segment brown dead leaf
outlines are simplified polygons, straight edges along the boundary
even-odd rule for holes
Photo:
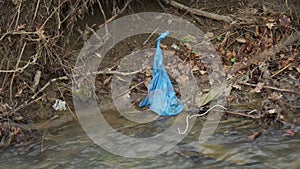
[[[161,44],[160,43],[160,47],[163,49],[166,49],[167,47],[167,45]]]
[[[112,76],[110,76],[104,80],[103,84],[104,86],[110,82],[112,78]]]
[[[45,33],[44,27],[36,26],[36,32],[35,32],[39,37],[39,38],[43,40],[47,38],[46,37],[44,33]]]
[[[267,15],[275,12],[268,6],[264,5],[263,6],[263,11],[265,15]]]
[[[146,68],[144,72],[147,77],[152,76],[152,70],[149,68],[147,68],[147,70]]]
[[[192,69],[192,71],[196,71],[200,70],[198,66],[196,65],[194,65]]]
[[[144,83],[147,88],[149,83],[150,83],[151,79],[150,77],[149,77],[145,79]]]
[[[274,92],[272,93],[268,96],[268,99],[274,101],[279,100],[283,97],[280,93]]]
[[[286,66],[292,62],[294,60],[290,58],[286,60],[283,60],[280,64],[281,69],[282,68]]]
[[[190,50],[190,52],[192,48],[190,44],[188,43],[184,43],[184,46],[188,49],[186,50]]]
[[[291,21],[290,18],[289,18],[285,15],[283,15],[283,17],[279,19],[279,22],[280,28],[284,29],[288,29],[290,26]]]
[[[219,50],[221,54],[221,55],[225,55],[226,52],[222,46]]]
[[[299,65],[296,69],[299,74],[300,72],[300,67]]]
[[[260,93],[262,88],[263,88],[264,83],[259,82],[254,89],[250,90],[250,93]]]
[[[20,5],[19,4],[19,0],[12,0],[12,3],[16,6]]]
[[[207,73],[207,71],[201,70],[199,71],[201,75],[203,75]]]
[[[226,57],[229,58],[231,58],[233,56],[232,52],[228,50],[226,53]]]
[[[268,22],[275,22],[275,19],[273,18],[268,18],[268,20],[267,18]]]
[[[242,88],[241,85],[237,84],[238,83],[234,83],[232,86],[232,88],[236,89],[241,91]]]
[[[242,38],[236,38],[236,41],[240,43],[246,43],[247,42],[245,38],[241,37]]]
[[[254,36],[258,37],[259,35],[259,29],[257,25],[255,28],[255,35]]]
[[[26,24],[20,24],[17,26],[17,30],[21,30],[25,28]]]
[[[291,137],[295,135],[295,133],[292,128],[290,129],[285,130],[285,132],[284,136],[290,136]]]
[[[276,113],[276,109],[271,109],[267,111],[269,114],[273,114]]]
[[[262,130],[260,131],[253,132],[253,134],[248,137],[248,140],[251,141],[255,140],[257,138],[261,135],[263,131]]]
[[[273,23],[267,23],[266,26],[269,27],[267,28],[271,30],[271,28],[272,30],[275,24]]]

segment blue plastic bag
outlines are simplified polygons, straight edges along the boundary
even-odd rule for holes
[[[172,85],[169,77],[164,67],[163,62],[163,57],[162,52],[160,46],[160,41],[166,37],[169,33],[169,31],[166,31],[159,36],[157,40],[156,50],[152,72],[152,79],[148,85],[148,93],[147,97],[142,100],[139,105],[140,108],[144,107],[149,106],[151,110],[160,115],[165,116],[171,116],[179,114],[183,109],[184,107],[182,102],[176,96]]]

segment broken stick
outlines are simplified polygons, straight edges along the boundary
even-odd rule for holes
[[[162,0],[163,2],[176,8],[183,9],[189,12],[197,15],[206,17],[212,19],[220,21],[224,21],[228,23],[231,23],[233,21],[231,17],[217,14],[211,13],[198,9],[188,7],[173,0]]]

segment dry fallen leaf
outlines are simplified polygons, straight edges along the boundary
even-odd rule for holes
[[[207,71],[201,70],[199,71],[201,75],[203,75],[207,73]]]
[[[236,38],[236,41],[240,43],[246,43],[247,42],[245,38],[241,37],[242,38]]]
[[[47,38],[46,37],[44,33],[45,33],[44,27],[40,26],[36,26],[36,32],[35,32],[39,37],[39,38],[43,40]]]
[[[272,23],[267,23],[266,26],[269,27],[267,28],[271,30],[274,26],[276,24]]]
[[[160,47],[163,49],[167,48],[167,45],[161,44],[160,43]]]
[[[232,88],[236,89],[241,91],[241,87],[242,89],[241,85],[234,83],[232,86]]]
[[[255,131],[257,132],[253,132],[253,134],[248,137],[248,140],[251,141],[255,140],[255,139],[261,135],[263,131]]]
[[[17,26],[17,30],[19,30],[24,29],[26,24],[20,24]]]
[[[192,71],[196,71],[200,70],[198,66],[196,65],[194,65],[192,69]]]
[[[269,115],[270,114],[272,114],[276,113],[276,109],[272,109],[268,110]]]
[[[268,98],[270,100],[274,101],[279,100],[283,97],[280,93],[274,92],[270,94]]]
[[[19,0],[12,0],[12,3],[16,6],[18,6],[19,2]]]
[[[260,93],[262,88],[263,88],[264,83],[259,82],[254,89],[250,90],[250,93]]]
[[[290,136],[291,137],[295,135],[295,131],[294,133],[293,129],[289,129],[285,130],[285,132],[284,136]]]
[[[259,29],[257,25],[255,28],[255,36],[258,37],[259,35]]]
[[[290,27],[291,19],[290,21],[290,17],[289,19],[286,15],[282,15],[284,16],[280,19],[279,18],[279,22],[280,28],[287,29]]]
[[[296,69],[299,74],[300,72],[300,67],[299,65]]]
[[[149,77],[145,79],[144,83],[147,88],[151,80],[151,78]]]
[[[268,21],[271,22],[275,22],[275,19],[273,18],[268,18]]]
[[[112,78],[112,76],[111,76],[107,78],[106,78],[103,83],[104,86],[110,82]]]

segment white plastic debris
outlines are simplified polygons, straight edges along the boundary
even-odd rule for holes
[[[59,99],[56,99],[54,104],[52,105],[53,109],[57,111],[66,110],[66,102]]]
[[[172,48],[176,50],[180,50],[180,46],[179,48],[176,44],[173,43],[171,46],[171,48]]]

